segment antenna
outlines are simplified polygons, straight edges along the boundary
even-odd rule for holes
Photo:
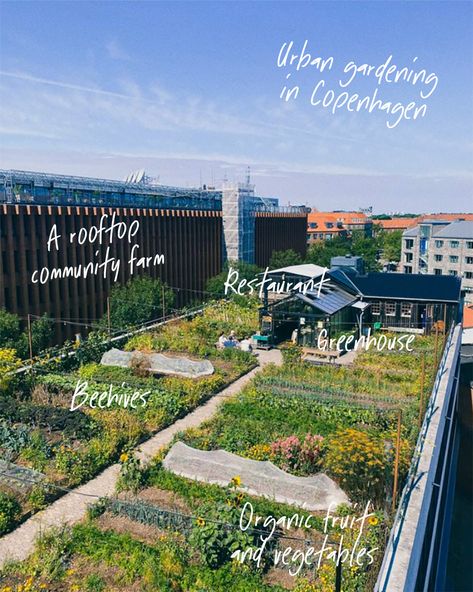
[[[251,170],[249,164],[247,168],[246,180],[246,184],[249,186],[251,182]]]

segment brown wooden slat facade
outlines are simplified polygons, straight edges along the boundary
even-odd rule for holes
[[[28,313],[39,316],[45,313],[55,318],[91,323],[102,317],[106,309],[106,300],[113,282],[109,272],[106,279],[100,272],[96,275],[90,274],[84,279],[67,278],[50,280],[43,284],[32,284],[31,277],[34,270],[58,268],[103,261],[106,249],[110,246],[109,257],[121,258],[120,284],[130,280],[128,263],[133,243],[139,244],[137,257],[164,254],[165,263],[140,271],[162,280],[175,289],[175,305],[179,307],[201,297],[208,279],[221,272],[223,261],[223,228],[221,211],[172,210],[71,206],[53,206],[2,204],[0,208],[0,306],[24,318]],[[257,213],[255,223],[255,262],[262,267],[267,265],[273,251],[291,248],[305,255],[306,216],[298,214]],[[134,219],[140,221],[140,228],[131,245],[124,239],[91,244],[69,243],[70,232],[78,233],[81,227],[99,226],[101,216],[106,213],[111,217],[114,211],[118,221],[126,221],[129,226]],[[55,323],[55,341],[59,343],[84,329],[61,323]],[[52,245],[51,251],[47,251],[47,240],[54,223],[60,236],[58,252]]]

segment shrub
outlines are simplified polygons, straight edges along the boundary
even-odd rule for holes
[[[14,525],[20,516],[21,510],[21,506],[15,497],[9,494],[0,491],[0,535],[7,533]]]
[[[119,476],[116,487],[118,492],[130,490],[134,493],[137,493],[143,484],[144,476],[140,461],[138,458],[131,454],[123,453],[120,457],[121,467]]]
[[[242,493],[229,488],[227,501],[218,503],[206,502],[199,507],[199,512],[206,518],[198,517],[189,539],[190,544],[199,551],[203,562],[213,569],[217,568],[230,561],[233,552],[239,550],[244,551],[250,548],[256,549],[261,546],[261,526],[257,532],[251,527],[244,531],[239,526],[241,511],[241,505],[244,497]],[[261,566],[264,570],[271,564],[270,553],[277,540],[277,536],[272,536],[265,548]]]
[[[328,470],[341,484],[354,499],[364,501],[370,500],[375,501],[382,499],[386,475],[386,464],[387,460],[383,440],[366,432],[352,428],[339,429],[329,440],[325,462],[325,466]]]
[[[45,508],[47,504],[46,497],[47,491],[46,487],[40,484],[38,484],[33,486],[30,492],[29,492],[27,500],[28,504],[33,511],[37,511],[41,510]]]
[[[283,470],[306,474],[310,474],[316,472],[320,465],[322,452],[323,437],[319,435],[306,434],[304,440],[300,440],[297,436],[290,436],[284,439],[279,440],[271,444],[271,457]]]

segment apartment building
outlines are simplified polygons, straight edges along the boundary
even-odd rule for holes
[[[415,227],[407,230],[403,233],[402,254],[401,264],[403,273],[415,273],[456,276],[462,279],[462,290],[466,302],[473,302],[473,221],[468,220],[456,221],[427,219]]]
[[[342,211],[328,212],[321,212],[313,211],[308,214],[307,225],[307,240],[308,244],[320,240],[330,240],[336,237],[347,237],[355,231],[360,231],[364,232],[366,236],[372,236],[373,221],[365,214],[361,212],[346,212]]]

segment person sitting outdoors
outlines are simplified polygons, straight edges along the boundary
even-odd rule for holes
[[[228,342],[227,338],[223,332],[219,337],[217,345],[218,348],[221,349],[225,348],[227,342]]]
[[[241,351],[252,352],[253,348],[251,344],[251,342],[249,338],[246,337],[240,342],[239,346],[241,350]]]

